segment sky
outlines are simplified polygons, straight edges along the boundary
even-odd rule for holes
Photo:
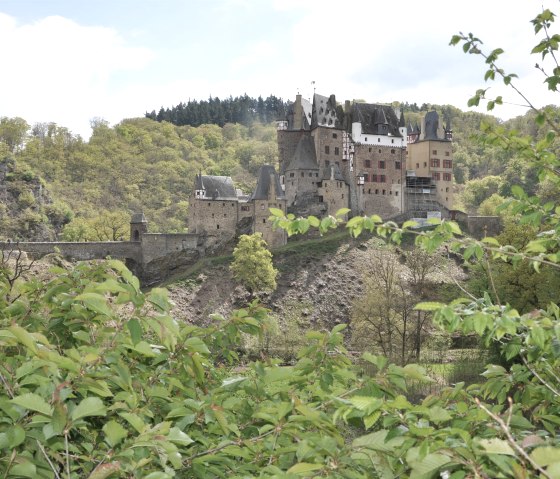
[[[186,101],[247,94],[253,97],[274,95],[292,101],[298,92],[309,99],[315,90],[324,95],[335,94],[338,101],[361,99],[372,103],[397,101],[413,103],[452,104],[466,111],[468,98],[479,88],[491,87],[489,95],[503,95],[506,104],[493,112],[504,120],[527,112],[520,97],[496,84],[484,84],[485,64],[479,56],[463,54],[461,48],[448,46],[452,34],[473,32],[489,50],[500,47],[505,50],[501,67],[520,76],[516,83],[537,107],[556,102],[556,97],[546,93],[543,74],[534,67],[542,58],[529,52],[538,41],[530,21],[544,8],[558,6],[551,0],[424,0],[404,0],[389,2],[369,0],[0,0],[0,117],[22,117],[29,123],[54,122],[87,139],[91,135],[90,121],[101,118],[112,124]]]

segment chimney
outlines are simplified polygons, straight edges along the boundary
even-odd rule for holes
[[[303,115],[303,111],[301,99],[302,98],[301,94],[297,94],[294,109],[294,128],[295,130],[299,130],[303,129],[303,124],[302,119]]]

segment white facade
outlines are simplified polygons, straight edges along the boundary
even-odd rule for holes
[[[400,130],[402,137],[396,137],[389,135],[384,135],[366,134],[362,133],[362,126],[360,122],[352,122],[352,140],[356,143],[372,145],[385,146],[397,148],[405,148],[407,144],[406,137],[405,128],[400,128]]]

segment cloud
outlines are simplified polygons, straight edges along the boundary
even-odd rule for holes
[[[90,135],[86,123],[91,118],[84,118],[84,112],[96,111],[105,104],[104,99],[113,77],[120,72],[143,69],[152,59],[154,54],[147,48],[127,46],[125,40],[113,29],[94,26],[84,26],[60,16],[50,16],[33,23],[19,25],[14,18],[0,13],[0,55],[3,60],[3,73],[0,77],[0,116],[21,116],[30,121],[54,121],[62,125],[79,125],[79,134]]]

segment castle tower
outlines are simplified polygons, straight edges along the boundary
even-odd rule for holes
[[[131,216],[130,227],[130,241],[141,241],[142,235],[148,232],[148,223],[142,211],[141,213],[136,213]]]

